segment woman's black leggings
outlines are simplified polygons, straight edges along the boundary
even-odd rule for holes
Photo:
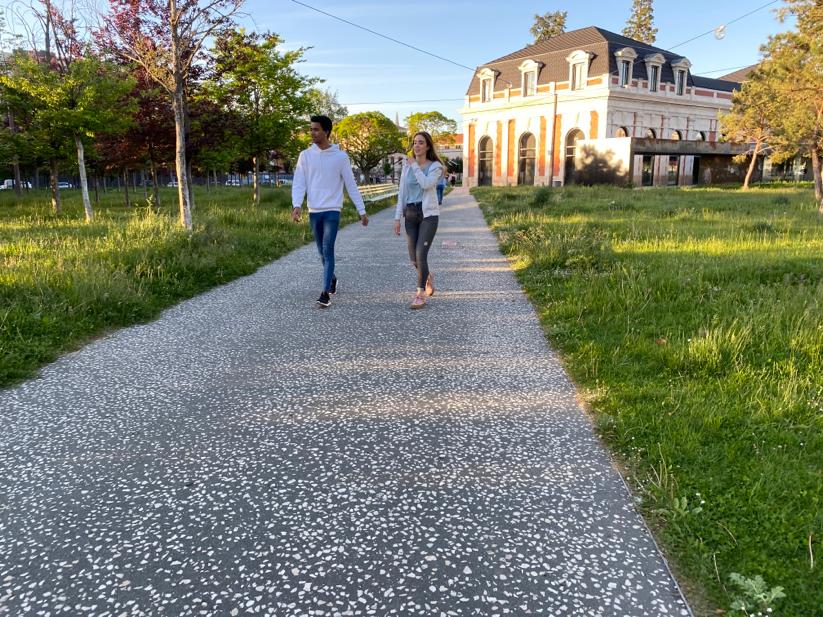
[[[417,289],[424,289],[429,273],[427,256],[438,227],[439,216],[423,217],[422,204],[411,204],[404,207],[405,229],[407,238],[410,260],[417,270]]]

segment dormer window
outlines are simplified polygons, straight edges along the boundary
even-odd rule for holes
[[[583,62],[579,62],[572,65],[571,88],[573,90],[578,90],[583,88],[585,84],[585,65]]]
[[[661,66],[665,61],[664,55],[658,53],[647,55],[644,59],[647,68],[648,86],[650,92],[658,92],[660,85]]]
[[[685,94],[686,90],[688,72],[691,66],[690,61],[685,58],[680,58],[672,62],[672,67],[675,77],[676,95],[681,96]]]
[[[619,60],[619,85],[622,87],[628,87],[630,80],[631,62],[627,60]]]
[[[522,96],[526,97],[535,95],[537,91],[537,78],[538,72],[542,64],[530,59],[520,64],[519,69],[521,72],[522,79],[521,88]]]
[[[585,87],[588,77],[588,72],[589,64],[594,54],[583,50],[577,50],[567,57],[566,59],[570,66],[569,82],[571,90],[579,90]]]
[[[493,88],[495,75],[494,71],[488,68],[484,68],[476,74],[480,83],[480,98],[482,103],[492,102],[493,97]]]
[[[652,65],[650,68],[649,79],[649,91],[654,92],[658,92],[659,77],[660,67],[656,65]]]
[[[481,79],[481,102],[487,102],[491,101],[492,95],[492,79],[488,78],[489,79]]]
[[[637,56],[636,51],[630,47],[626,47],[614,53],[617,63],[619,79],[619,85],[622,87],[627,87],[631,84],[631,80],[633,71],[633,64]]]

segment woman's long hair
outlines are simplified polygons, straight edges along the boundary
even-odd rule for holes
[[[412,138],[412,142],[418,135],[423,137],[427,145],[426,158],[431,161],[435,161],[440,163],[445,168],[445,166],[436,151],[434,143],[431,136],[428,132],[424,131],[419,131],[414,134]]]

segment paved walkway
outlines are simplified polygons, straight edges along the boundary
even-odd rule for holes
[[[544,339],[533,309],[520,290],[472,198],[462,189],[448,195],[431,261],[439,289],[426,311],[408,311],[414,276],[405,256],[405,240],[391,234],[391,210],[373,217],[370,227],[349,226],[338,237],[340,292],[329,310],[315,309],[320,269],[314,246],[304,247],[249,276],[174,307],[153,323],[120,331],[48,366],[40,377],[0,396],[0,615],[137,616],[251,615],[302,616],[646,616],[690,614],[648,532],[575,399],[574,389]]]

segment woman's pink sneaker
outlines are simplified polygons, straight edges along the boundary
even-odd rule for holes
[[[414,310],[418,309],[422,309],[426,307],[426,302],[424,298],[420,295],[416,295],[410,306],[410,309]]]

